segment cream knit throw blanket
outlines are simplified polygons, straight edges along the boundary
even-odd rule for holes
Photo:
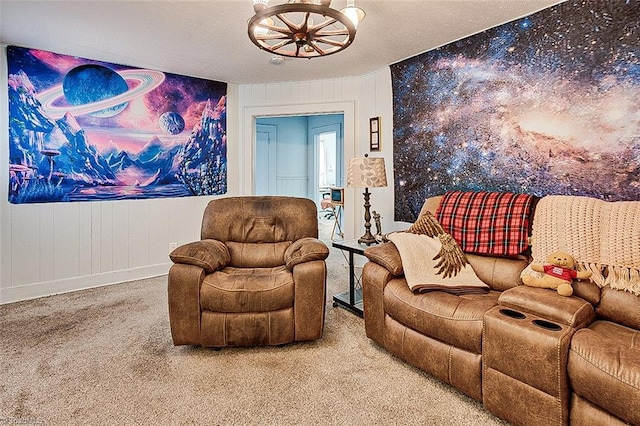
[[[607,202],[589,197],[567,196],[546,196],[539,201],[534,216],[532,235],[532,254],[534,263],[543,264],[548,254],[558,250],[570,253],[577,261],[580,268],[592,272],[591,280],[601,287],[608,285],[612,288],[627,291],[640,296],[640,202],[635,201],[625,202]]]

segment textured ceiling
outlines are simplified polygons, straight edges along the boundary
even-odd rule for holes
[[[522,17],[559,2],[556,0],[357,0],[356,4],[368,14],[359,27],[355,41],[349,48],[331,56],[309,60],[288,58],[281,65],[271,65],[270,60],[273,55],[260,50],[251,43],[247,35],[247,21],[253,15],[252,0],[164,1],[46,1],[0,0],[0,42],[92,59],[239,84],[310,80],[365,75],[401,60],[492,27]],[[345,6],[346,0],[333,0],[332,6],[338,10]],[[271,0],[271,4],[280,4],[280,0]]]

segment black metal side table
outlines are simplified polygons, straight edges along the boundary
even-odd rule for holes
[[[341,306],[362,317],[363,315],[362,290],[360,283],[360,278],[356,277],[355,273],[354,258],[354,254],[356,254],[364,256],[364,251],[368,246],[357,242],[357,240],[348,240],[344,241],[333,241],[332,246],[344,251],[348,252],[349,274],[349,291],[337,294],[333,296],[333,307]],[[356,287],[356,281],[360,284]]]

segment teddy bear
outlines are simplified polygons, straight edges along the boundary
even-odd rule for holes
[[[531,264],[531,269],[545,274],[539,278],[529,275],[523,275],[522,280],[525,285],[534,287],[555,289],[561,296],[571,296],[573,293],[572,283],[574,279],[586,279],[591,276],[591,272],[585,271],[575,271],[576,262],[574,258],[568,253],[561,251],[557,251],[548,255],[546,265]]]

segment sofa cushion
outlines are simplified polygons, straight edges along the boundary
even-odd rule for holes
[[[460,245],[465,252],[502,256],[507,255],[517,255],[526,251],[528,247],[529,227],[534,196],[527,194],[520,194],[508,192],[482,191],[447,191],[443,196],[436,212],[435,216],[446,232],[450,234]]]
[[[636,329],[640,330],[640,297],[626,291],[611,289],[608,285],[601,290],[601,300],[599,305],[596,310],[599,317],[614,322]]]
[[[630,425],[594,404],[573,393],[570,405],[571,407],[570,417],[572,425],[595,425],[618,426],[626,426]]]
[[[601,296],[601,290],[599,286],[589,280],[574,280],[572,286],[574,291],[573,296],[582,298],[590,303],[594,306],[596,306],[599,304]]]
[[[416,295],[409,288],[404,278],[397,278],[390,281],[384,289],[384,307],[387,314],[398,322],[421,333],[441,341],[477,354],[481,353],[481,347],[483,319],[485,312],[498,304],[499,293],[494,291],[484,294],[458,296],[448,293],[437,291]]]
[[[620,418],[633,424],[640,424],[640,392],[640,331],[607,321],[596,321],[589,328],[578,330],[573,336],[569,353],[568,372],[571,385],[576,394]]]
[[[317,206],[312,199],[282,196],[249,196],[247,197],[226,197],[213,199],[208,203],[204,213],[201,231],[201,239],[214,239],[224,242],[232,241],[250,243],[270,243],[286,241],[293,241],[306,237],[318,237]]]
[[[213,347],[234,346],[279,345],[295,341],[295,324],[293,318],[294,307],[276,311],[252,313],[225,313],[206,311],[202,312],[201,345]]]
[[[208,275],[204,279],[200,293],[200,302],[202,310],[233,313],[273,311],[293,307],[294,301],[294,282],[292,273],[283,266],[275,268],[240,268],[228,267]]]

